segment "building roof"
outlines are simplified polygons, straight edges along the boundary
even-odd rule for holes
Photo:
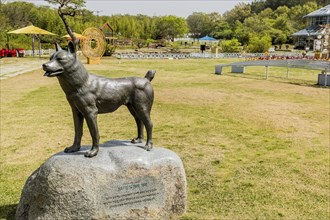
[[[214,38],[206,35],[206,36],[199,38],[199,40],[204,41],[216,41],[218,40]]]
[[[316,36],[324,34],[324,27],[322,27],[318,25],[316,26],[311,26],[301,30],[291,35],[292,36],[297,36],[295,37],[302,36]]]
[[[315,17],[326,16],[330,15],[330,4],[328,5],[313,12],[312,12],[309,14],[305,16],[304,17],[304,18],[309,17]]]

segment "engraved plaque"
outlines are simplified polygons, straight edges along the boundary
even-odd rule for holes
[[[112,186],[108,193],[104,195],[104,205],[105,205],[114,210],[131,208],[132,209],[140,209],[146,206],[151,207],[159,208],[164,205],[164,187],[162,183],[154,177],[146,176],[147,177],[136,178],[129,181],[127,179],[115,182],[117,183]]]

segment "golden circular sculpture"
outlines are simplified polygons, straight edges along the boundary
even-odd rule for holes
[[[103,55],[105,51],[106,47],[106,43],[105,36],[101,30],[100,29],[91,27],[92,28],[88,28],[82,33],[83,37],[80,41],[80,47],[85,57],[87,57],[89,65],[90,64],[95,64],[100,63],[100,59]]]

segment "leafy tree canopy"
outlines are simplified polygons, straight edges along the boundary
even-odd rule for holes
[[[101,27],[105,22],[109,23],[113,29],[116,36],[120,38],[140,39],[141,40],[172,39],[190,33],[196,38],[207,35],[223,40],[237,39],[240,44],[246,46],[252,43],[252,39],[261,39],[264,34],[268,36],[273,44],[284,44],[290,41],[290,35],[295,32],[306,27],[306,21],[303,16],[324,6],[329,3],[329,0],[256,0],[249,4],[241,3],[237,4],[232,10],[226,12],[222,15],[217,12],[212,13],[194,12],[185,19],[180,17],[170,15],[166,16],[126,15],[97,16],[84,7],[86,0],[44,0],[55,6],[55,9],[47,6],[37,6],[31,3],[23,2],[0,1],[0,47],[8,47],[7,32],[19,28],[32,24],[57,34],[59,39],[64,35],[72,31],[79,33],[83,32],[87,27]],[[11,47],[18,45],[30,48],[30,38],[23,35],[10,35]],[[51,42],[50,37],[44,36],[41,42]]]

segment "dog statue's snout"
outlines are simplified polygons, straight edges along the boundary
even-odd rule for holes
[[[42,76],[49,76],[50,74],[48,71],[49,67],[48,63],[44,63],[43,65],[42,63],[42,67],[45,72],[46,73]]]
[[[46,63],[42,64],[43,71],[44,69],[45,71],[47,67],[47,63]]]

